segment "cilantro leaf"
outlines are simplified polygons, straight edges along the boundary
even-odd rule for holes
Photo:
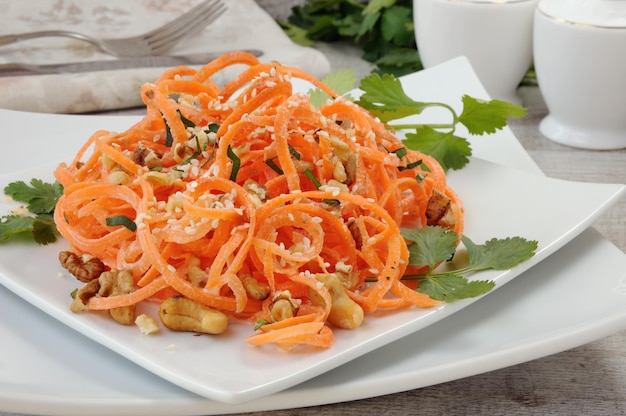
[[[387,41],[400,46],[410,44],[415,36],[411,9],[407,7],[393,6],[384,10],[381,19],[381,33],[383,38]],[[404,24],[399,24],[399,22],[407,22]]]
[[[486,280],[480,280],[470,281],[460,275],[452,274],[447,274],[436,278],[428,277],[424,280],[420,282],[417,291],[427,295],[434,299],[446,302],[451,302],[462,299],[470,298],[482,295],[489,292],[495,286],[495,282]]]
[[[36,216],[7,215],[2,217],[0,221],[0,241],[23,238],[28,239],[32,239],[39,244],[45,245],[56,241],[58,233],[51,214],[41,214]]]
[[[438,264],[448,259],[454,254],[456,247],[457,235],[452,230],[437,226],[427,226],[417,229],[401,229],[402,236],[413,243],[408,245],[409,253],[409,264],[413,266],[428,266],[430,271]]]
[[[32,226],[32,234],[35,242],[42,245],[46,245],[57,241],[58,230],[57,229],[51,214],[43,214],[35,217]]]
[[[481,295],[487,293],[495,286],[495,282],[487,280],[468,280],[463,274],[491,269],[500,270],[508,269],[532,257],[537,247],[537,242],[527,240],[521,237],[516,237],[501,239],[492,239],[481,245],[476,245],[467,236],[463,236],[462,240],[467,249],[469,265],[450,270],[450,264],[445,271],[433,271],[437,265],[451,258],[456,251],[458,239],[456,233],[446,228],[438,226],[429,226],[414,230],[401,229],[402,236],[409,241],[409,266],[428,267],[428,271],[423,274],[405,275],[402,280],[418,280],[418,292],[426,294],[434,299],[449,302]]]
[[[468,131],[472,134],[480,135],[486,133],[491,134],[506,126],[508,118],[515,117],[523,117],[528,113],[524,107],[496,99],[488,101],[481,100],[465,95],[462,97],[463,107],[463,111],[459,117],[458,121],[467,127]]]
[[[6,240],[10,238],[19,234],[30,232],[34,221],[34,217],[29,216],[11,215],[3,216],[0,222],[0,240]]]
[[[427,154],[435,158],[440,164],[445,171],[452,169],[456,170],[460,169],[469,162],[468,158],[472,153],[469,142],[465,139],[457,136],[450,132],[442,132],[434,129],[428,126],[418,126],[415,133],[407,133],[405,143],[407,147]]]
[[[477,245],[468,236],[463,236],[462,240],[468,251],[470,262],[470,267],[475,271],[479,271],[488,269],[503,270],[509,269],[527,260],[533,256],[538,245],[537,241],[530,241],[520,237],[507,238],[503,239],[492,239],[488,241],[483,245]]]
[[[321,80],[323,83],[339,94],[343,95],[354,89],[357,83],[357,79],[355,73],[350,69],[341,69],[328,75]],[[308,93],[310,97],[312,104],[317,108],[324,104],[330,97],[324,92],[318,88],[310,89]],[[348,95],[347,99],[351,99]]]
[[[57,202],[63,191],[63,187],[58,182],[50,183],[43,182],[42,180],[33,178],[28,185],[23,181],[10,182],[4,189],[5,194],[17,201],[26,203],[29,211],[35,214],[43,214],[53,212]]]
[[[386,122],[411,115],[420,114],[428,104],[415,101],[405,93],[399,80],[391,74],[371,74],[361,80],[359,88],[364,92],[357,102],[358,105],[368,110],[382,121]]]
[[[307,30],[289,22],[281,20],[282,21],[278,21],[279,24],[292,41],[297,44],[302,46],[309,47],[314,45],[314,41],[308,38],[307,34]]]

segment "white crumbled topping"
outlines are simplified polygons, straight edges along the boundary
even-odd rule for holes
[[[335,264],[335,270],[338,272],[348,273],[352,272],[352,265],[346,264],[345,262],[341,261],[340,261]]]
[[[23,205],[21,205],[11,210],[11,214],[23,217],[26,217],[30,215],[28,208]]]
[[[139,314],[135,320],[135,325],[140,329],[141,333],[146,335],[153,334],[159,332],[159,327],[155,319],[145,314]]]

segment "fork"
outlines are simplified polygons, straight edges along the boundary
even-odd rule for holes
[[[115,56],[122,57],[157,55],[169,50],[177,43],[184,38],[199,32],[225,12],[226,8],[222,0],[206,0],[170,22],[147,33],[126,38],[99,39],[72,31],[58,30],[39,31],[0,36],[0,46],[10,44],[29,39],[52,36],[68,37],[91,43],[104,52]]]

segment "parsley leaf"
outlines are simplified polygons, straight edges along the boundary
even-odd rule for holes
[[[434,278],[432,277],[427,277],[420,283],[418,291],[427,295],[434,299],[447,302],[451,302],[462,299],[476,297],[487,293],[495,287],[495,282],[487,280],[479,280],[470,281],[459,275],[453,274],[449,274]]]
[[[466,95],[462,97],[463,106],[463,110],[459,118],[459,122],[466,126],[470,133],[479,135],[484,134],[491,134],[505,127],[508,119],[512,117],[519,118],[523,117],[527,114],[527,110],[523,107],[499,100],[495,99],[490,101],[480,100]]]
[[[334,72],[328,75],[321,80],[323,83],[339,94],[343,95],[354,89],[358,81],[353,71],[349,69],[343,69]],[[312,104],[317,108],[321,107],[330,97],[324,92],[318,88],[316,88],[308,91]],[[346,98],[351,99],[348,95]]]
[[[398,130],[413,130],[413,133],[406,133],[405,143],[407,147],[433,156],[446,171],[450,169],[459,170],[469,162],[472,151],[468,140],[454,134],[458,124],[464,125],[471,134],[491,134],[506,126],[509,117],[524,117],[527,111],[524,107],[498,100],[480,100],[466,95],[462,97],[463,109],[460,115],[449,104],[433,102],[421,102],[414,100],[406,94],[399,79],[390,74],[373,74],[360,80],[360,88],[363,92],[357,103],[384,122]],[[408,124],[390,123],[409,116],[420,116],[428,107],[438,107],[446,109],[451,115],[451,122],[443,124],[412,123]]]
[[[31,232],[33,227],[34,217],[30,216],[11,215],[7,215],[2,217],[2,221],[0,221],[0,240],[5,240],[10,238],[10,237],[19,235],[19,234]]]
[[[28,185],[23,181],[18,181],[10,183],[4,189],[5,194],[9,196],[16,201],[26,203],[29,211],[35,214],[43,214],[53,212],[59,197],[63,194],[63,188],[58,182],[50,183],[46,183],[39,179],[33,178]]]
[[[537,242],[526,240],[520,237],[516,237],[503,239],[492,239],[488,241],[483,245],[476,245],[467,237],[463,235],[462,240],[468,251],[470,261],[470,265],[474,271],[487,270],[485,269],[504,270],[509,269],[531,258],[537,248]]]
[[[363,90],[363,94],[356,103],[369,111],[383,122],[387,122],[411,115],[421,114],[428,104],[415,101],[406,94],[399,79],[390,74],[372,74],[361,80],[359,88]]]
[[[413,266],[428,266],[429,270],[433,270],[437,264],[448,259],[454,254],[456,247],[457,235],[451,230],[433,226],[428,226],[416,230],[402,229],[401,232],[402,236],[414,243],[408,246],[410,255],[409,258],[409,264]]]
[[[48,183],[36,178],[27,183],[23,181],[10,182],[4,189],[4,193],[16,201],[25,203],[29,213],[35,215],[21,215],[11,214],[0,217],[0,241],[4,240],[24,238],[33,240],[39,244],[45,245],[56,241],[58,233],[53,217],[54,209],[58,200],[63,192],[63,187],[58,182]]]
[[[472,153],[470,145],[466,139],[457,136],[450,132],[442,132],[427,126],[418,126],[415,133],[407,133],[404,143],[411,149],[420,151],[433,157],[438,161],[444,170],[455,169],[460,169],[469,162],[469,157]]]
[[[434,299],[449,302],[482,295],[488,292],[495,286],[495,282],[487,280],[468,280],[464,274],[488,270],[504,270],[509,269],[534,256],[537,246],[537,242],[527,240],[521,237],[516,237],[501,239],[492,239],[481,245],[474,244],[468,236],[463,236],[462,240],[467,250],[469,265],[454,270],[435,272],[435,267],[453,256],[456,250],[456,234],[451,230],[438,226],[428,226],[416,230],[402,229],[401,233],[409,242],[409,265],[429,268],[426,273],[418,275],[404,275],[403,280],[419,280],[417,291],[426,294]]]

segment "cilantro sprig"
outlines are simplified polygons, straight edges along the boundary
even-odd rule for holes
[[[493,238],[482,244],[476,244],[467,236],[462,236],[462,241],[467,250],[468,262],[466,266],[452,270],[436,271],[437,265],[448,260],[454,256],[457,249],[456,241],[458,235],[449,229],[438,226],[428,226],[416,230],[402,229],[401,233],[409,242],[409,265],[428,268],[425,274],[403,276],[403,280],[419,280],[417,291],[438,300],[449,302],[483,295],[495,287],[495,282],[488,280],[469,280],[463,275],[488,270],[507,270],[533,257],[538,245],[537,241],[516,237],[500,239]]]
[[[445,103],[416,101],[406,94],[399,79],[389,74],[372,74],[361,80],[360,88],[364,92],[356,103],[368,110],[382,121],[392,126],[397,130],[408,130],[404,143],[407,147],[430,155],[436,159],[446,171],[451,169],[458,170],[467,164],[472,153],[471,146],[467,139],[456,135],[457,125],[464,125],[470,134],[475,135],[492,134],[505,127],[509,118],[520,118],[525,116],[527,111],[524,107],[496,99],[487,101],[464,95],[462,99],[463,108],[459,114],[451,105]],[[445,108],[450,114],[450,122],[436,124],[430,123],[395,124],[391,122],[410,116],[421,115],[425,110],[434,107]]]
[[[32,179],[29,183],[18,181],[10,183],[4,188],[4,193],[16,201],[24,203],[30,215],[10,214],[0,217],[0,241],[25,238],[32,239],[36,242],[43,245],[55,242],[59,236],[53,219],[53,215],[56,204],[63,192],[63,187],[57,182],[47,183],[39,179]]]

